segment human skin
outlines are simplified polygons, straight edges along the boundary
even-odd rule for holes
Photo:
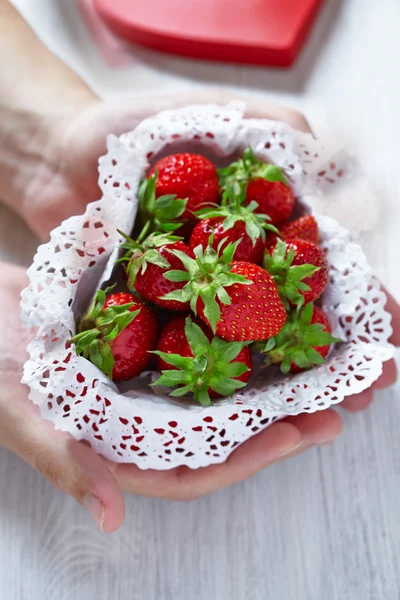
[[[43,46],[17,12],[6,0],[0,0],[0,188],[3,201],[23,219],[42,240],[48,239],[49,233],[63,218],[84,212],[86,203],[98,198],[97,175],[97,159],[104,153],[106,134],[113,133],[118,135],[135,127],[142,119],[163,109],[194,103],[225,103],[233,98],[228,94],[217,91],[105,101],[98,99],[81,79]],[[20,326],[19,295],[26,283],[25,270],[0,262],[0,433],[0,444],[18,455],[62,491],[72,496],[86,507],[102,531],[111,533],[123,524],[125,507],[122,491],[154,497],[182,500],[193,499],[244,479],[278,461],[295,455],[315,445],[330,443],[342,430],[342,419],[336,411],[330,409],[310,415],[299,415],[274,424],[242,445],[222,464],[194,470],[184,467],[162,472],[152,470],[142,471],[134,465],[117,465],[96,454],[87,444],[74,440],[70,435],[54,430],[51,423],[42,419],[36,406],[28,400],[28,389],[20,383],[27,342],[32,334]],[[303,131],[311,131],[307,122],[299,112],[256,100],[247,99],[246,115],[282,120]],[[391,361],[385,364],[382,376],[371,388],[344,401],[341,406],[353,411],[365,409],[372,402],[374,390],[392,385],[397,377],[395,363]],[[393,343],[400,343],[400,307],[389,295],[388,307],[393,317]]]

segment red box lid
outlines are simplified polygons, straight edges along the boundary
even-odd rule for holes
[[[112,30],[126,40],[158,50],[187,57],[228,62],[285,67],[290,66],[298,55],[316,16],[322,0],[248,0],[244,2],[235,0],[93,0],[100,15]]]

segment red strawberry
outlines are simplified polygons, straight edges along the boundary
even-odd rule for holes
[[[156,197],[156,187],[158,172],[141,182],[138,193],[139,209],[139,221],[142,225],[150,223],[153,231],[163,231],[170,232],[182,228],[183,220],[182,215],[185,213],[188,199],[183,199],[177,198],[176,194],[169,194],[162,196]]]
[[[193,322],[189,317],[176,317],[163,330],[157,345],[158,367],[162,372],[162,376],[153,384],[177,388],[169,395],[177,397],[193,392],[195,400],[204,405],[211,405],[210,397],[228,396],[246,385],[252,371],[252,359],[251,352],[246,343],[232,342],[227,342],[212,335],[205,325],[198,321]]]
[[[326,258],[323,251],[316,245],[311,242],[299,239],[291,240],[287,242],[278,239],[274,248],[266,251],[264,258],[264,266],[267,272],[271,274],[283,299],[287,299],[291,304],[299,307],[303,304],[313,301],[320,297],[325,289],[328,282],[328,268]]]
[[[306,215],[293,221],[282,224],[279,229],[281,235],[284,240],[290,240],[296,238],[308,241],[318,245],[319,240],[318,227],[316,220],[312,215]]]
[[[295,203],[295,197],[281,169],[275,165],[267,164],[257,160],[250,146],[243,152],[243,157],[226,168],[219,170],[221,189],[225,191],[236,182],[246,190],[246,205],[254,201],[257,205],[256,212],[270,216],[271,223],[276,225],[288,219],[292,214]]]
[[[331,327],[326,313],[316,305],[309,303],[300,312],[291,311],[284,326],[275,338],[269,339],[262,351],[267,353],[265,365],[279,364],[282,372],[286,373],[290,372],[295,373],[323,364],[332,344],[341,341],[331,336]]]
[[[266,339],[277,334],[285,322],[286,312],[273,279],[264,269],[248,262],[232,262],[238,242],[228,245],[219,257],[217,252],[209,245],[204,252],[199,245],[195,250],[196,261],[178,251],[173,251],[185,266],[186,271],[169,271],[164,276],[169,280],[187,282],[183,289],[167,295],[164,299],[170,299],[185,303],[189,301],[191,309],[219,336],[228,341],[249,341]]]
[[[279,230],[280,236],[283,240],[300,239],[306,240],[318,245],[319,241],[319,235],[317,222],[312,215],[306,215],[292,221],[288,221],[279,226]],[[276,243],[277,237],[274,233],[268,233],[265,244],[265,248],[270,249],[274,247]]]
[[[207,246],[210,235],[213,234],[212,246],[215,250],[219,249],[220,254],[225,249],[228,243],[241,240],[235,253],[235,260],[251,262],[257,264],[262,262],[264,251],[264,244],[261,237],[257,238],[254,246],[251,239],[246,233],[246,227],[244,221],[237,221],[227,232],[224,226],[224,217],[214,217],[212,218],[204,219],[197,224],[194,229],[189,242],[191,248],[201,245],[204,250]],[[220,245],[222,240],[226,241]]]
[[[209,242],[210,236],[213,232],[211,244],[214,249],[221,253],[229,242],[234,242],[241,240],[235,254],[235,260],[251,262],[259,264],[262,260],[264,251],[265,231],[267,229],[278,233],[277,229],[268,223],[268,217],[255,212],[257,204],[244,205],[245,196],[244,191],[241,187],[236,185],[230,187],[223,197],[221,206],[203,209],[195,214],[203,219],[195,226],[189,243],[192,248],[201,245],[204,251]]]
[[[218,175],[215,165],[208,159],[201,155],[186,153],[169,155],[157,162],[150,171],[149,177],[156,177],[155,194],[156,198],[174,195],[180,198],[187,199],[185,210],[179,216],[180,220],[187,221],[196,221],[195,212],[203,207],[220,203],[220,193]],[[155,207],[159,203],[156,199]]]
[[[255,201],[258,205],[257,212],[268,214],[272,223],[276,225],[289,218],[293,211],[295,202],[294,194],[289,186],[281,181],[271,181],[262,177],[258,177],[249,183],[247,189],[247,202]]]
[[[156,316],[152,309],[146,306],[133,295],[126,293],[115,293],[106,298],[106,292],[99,290],[91,306],[79,323],[79,333],[70,341],[76,345],[76,352],[91,361],[114,381],[127,380],[140,374],[151,360],[149,352],[153,350],[156,342],[158,326]]]
[[[183,265],[181,261],[171,250],[178,250],[193,258],[194,254],[191,249],[183,242],[178,237],[160,233],[153,233],[140,242],[140,238],[144,237],[142,232],[137,242],[120,232],[124,237],[126,241],[122,246],[128,251],[121,260],[126,264],[125,268],[128,276],[128,287],[131,291],[135,290],[146,300],[166,309],[182,311],[189,310],[189,303],[184,304],[171,300],[165,300],[161,298],[169,293],[183,288],[184,283],[168,281],[164,276],[167,271],[173,269],[182,269]]]

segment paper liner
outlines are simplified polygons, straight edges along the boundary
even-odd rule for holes
[[[84,312],[98,286],[110,277],[121,241],[117,228],[129,233],[134,225],[137,209],[136,191],[143,173],[161,156],[178,151],[199,151],[213,159],[219,166],[227,163],[250,144],[258,158],[284,168],[290,179],[302,212],[311,212],[314,206],[324,207],[343,192],[353,208],[361,205],[360,194],[366,186],[356,162],[341,151],[334,154],[323,143],[280,122],[243,119],[243,105],[235,103],[227,106],[193,106],[161,113],[142,122],[135,130],[120,137],[109,136],[107,155],[100,159],[99,174],[102,199],[88,205],[85,215],[72,217],[52,232],[50,243],[40,246],[28,272],[30,284],[22,293],[22,315],[26,325],[39,328],[28,349],[30,356],[25,365],[23,380],[30,388],[30,399],[39,406],[44,418],[51,420],[57,429],[67,431],[77,439],[87,440],[96,451],[117,462],[135,463],[141,468],[168,469],[181,465],[195,468],[224,461],[235,447],[283,416],[321,410],[369,387],[382,373],[382,363],[392,357],[390,316],[384,309],[386,298],[375,279],[360,247],[351,241],[349,233],[328,217],[316,215],[323,247],[329,263],[329,285],[322,298],[322,306],[329,315],[334,335],[345,341],[333,350],[325,365],[297,375],[282,376],[277,369],[262,370],[256,363],[249,385],[231,398],[225,398],[206,408],[187,401],[176,401],[165,395],[156,395],[148,385],[155,375],[145,373],[131,382],[118,387],[88,361],[78,356],[68,342],[75,331],[75,319]]]

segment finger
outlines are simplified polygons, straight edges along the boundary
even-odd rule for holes
[[[276,423],[243,444],[229,456],[224,463],[194,470],[184,467],[165,472],[141,471],[132,465],[119,465],[115,474],[121,486],[131,492],[148,496],[157,495],[165,498],[182,500],[195,498],[245,479],[277,461],[308,448],[320,439],[324,443],[341,432],[341,418],[333,411],[328,410],[314,415],[302,415],[297,422],[297,417]]]
[[[344,399],[340,406],[351,412],[356,412],[364,410],[372,403],[373,399],[373,389],[372,387],[365,390],[358,394],[350,396]]]
[[[280,422],[273,425],[244,443],[222,464],[196,469],[181,467],[168,471],[161,472],[152,470],[142,471],[134,465],[118,465],[115,475],[122,488],[130,492],[148,496],[156,496],[164,498],[181,500],[194,498],[249,476],[255,473],[284,455],[289,454],[301,445],[302,441],[300,433],[294,425]]]
[[[382,288],[386,295],[387,299],[386,310],[391,313],[392,317],[392,321],[391,323],[393,331],[392,335],[389,341],[396,346],[400,346],[400,305],[390,293],[382,286]]]
[[[286,122],[294,128],[298,129],[305,132],[311,132],[311,128],[304,115],[297,110],[273,103],[263,101],[261,98],[251,98],[221,90],[208,90],[203,92],[191,93],[182,105],[188,104],[190,99],[192,103],[213,103],[223,105],[236,100],[243,101],[246,103],[245,112],[245,116],[249,118],[264,118]]]
[[[133,128],[143,119],[164,110],[175,109],[195,104],[212,104],[225,105],[234,100],[244,101],[245,105],[245,116],[251,118],[264,118],[286,122],[293,127],[305,132],[311,132],[311,128],[304,116],[296,110],[258,99],[243,96],[216,89],[217,90],[192,91],[175,94],[162,95],[143,98],[139,97],[126,99],[127,98],[112,100],[107,103],[108,111],[113,127],[113,133],[118,134]]]
[[[396,363],[393,359],[384,363],[383,364],[383,368],[381,376],[372,385],[372,389],[380,389],[392,386],[396,382],[398,373]]]
[[[276,423],[240,446],[231,454],[223,464],[215,465],[196,471],[185,469],[178,473],[179,485],[184,493],[197,497],[212,492],[248,478],[276,462],[294,455],[306,450],[315,443],[326,443],[327,437],[331,439],[340,433],[342,429],[340,417],[333,411],[329,410],[309,415],[300,415]]]
[[[329,409],[309,414],[305,413],[285,419],[285,421],[294,424],[299,430],[302,436],[304,443],[308,446],[326,444],[331,442],[342,433],[343,427],[343,423],[342,419],[338,413]]]
[[[394,384],[397,378],[397,368],[394,359],[384,363],[382,374],[376,382],[374,382],[370,388],[356,395],[350,396],[344,399],[340,406],[351,412],[356,412],[364,410],[373,402],[373,390],[385,388]],[[400,307],[398,303],[390,293],[382,286],[382,288],[387,297],[386,310],[392,314],[392,326],[393,332],[389,341],[396,346],[400,346]]]
[[[397,379],[397,368],[394,360],[391,360],[384,363],[382,373],[378,380],[373,383],[371,387],[358,394],[350,396],[344,399],[340,406],[345,409],[351,412],[356,412],[364,410],[371,404],[374,398],[374,390],[386,388],[394,384]]]
[[[0,436],[0,443],[17,454],[26,462],[38,471],[57,488],[73,497],[87,509],[101,531],[112,532],[122,524],[125,514],[125,505],[121,491],[105,460],[86,445],[73,439],[69,434],[54,430],[53,425],[41,417],[38,409],[29,401],[25,388],[18,383],[19,376],[15,373],[7,375],[8,383],[1,381],[2,386]]]
[[[343,421],[339,414],[332,410],[324,410],[311,414],[304,413],[296,416],[286,418],[285,421],[296,425],[301,433],[303,440],[303,444],[297,449],[291,453],[275,462],[280,462],[289,458],[292,458],[302,453],[316,445],[324,445],[329,444],[338,436],[343,432]]]

